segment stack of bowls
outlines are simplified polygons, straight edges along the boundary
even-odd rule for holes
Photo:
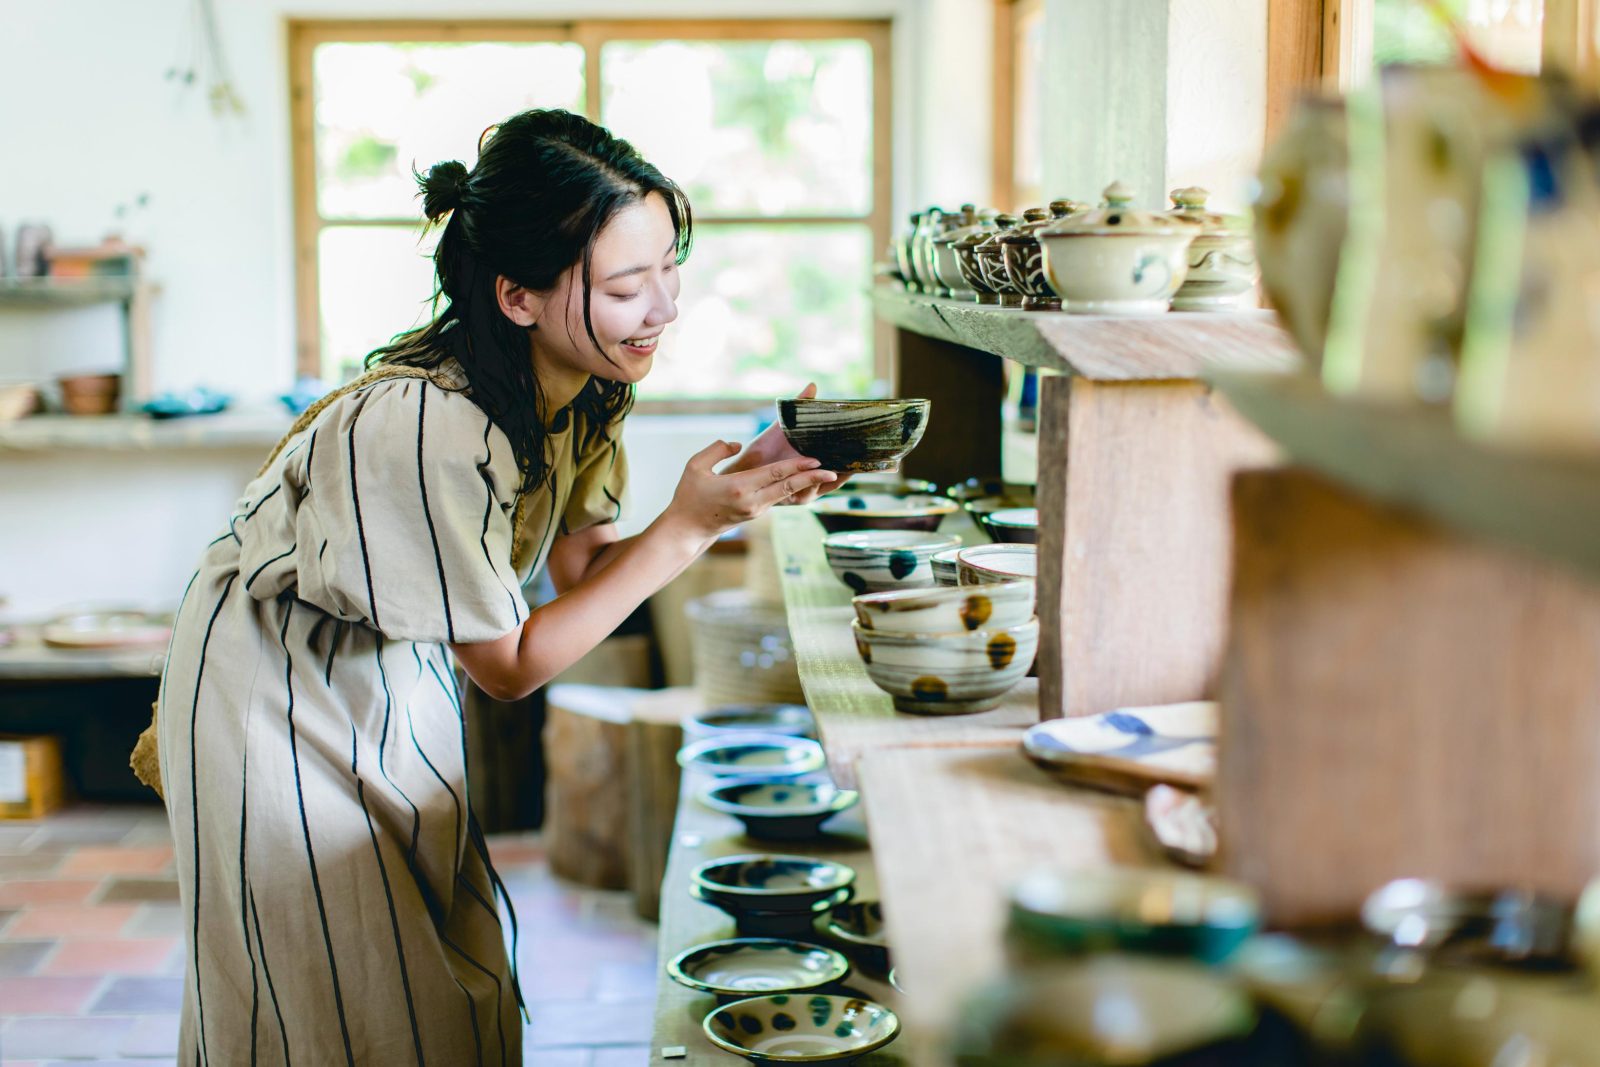
[[[1035,545],[1002,543],[963,548],[957,555],[958,583],[962,586],[990,585],[1020,581],[1034,583],[1037,578],[1037,549]]]
[[[856,874],[850,867],[823,859],[792,855],[750,855],[729,856],[704,863],[691,874],[691,895],[728,913],[734,920],[741,937],[803,938],[814,935],[814,922],[837,905],[851,899]]]
[[[1037,650],[1039,633],[1033,582],[1021,581],[974,588],[946,586],[863,595],[853,599],[857,619],[851,624],[857,648],[871,681],[890,696],[897,710],[923,714],[959,714],[989,710],[1028,673]]]

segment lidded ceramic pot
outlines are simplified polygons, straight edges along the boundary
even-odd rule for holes
[[[921,287],[917,280],[912,265],[912,244],[922,218],[922,212],[914,212],[909,217],[909,226],[895,242],[896,266],[907,289],[915,291]]]
[[[1060,298],[1050,286],[1044,272],[1041,247],[1037,235],[1040,229],[1064,218],[1071,212],[1073,201],[1057,200],[1048,209],[1032,208],[1024,210],[1024,222],[1000,239],[1005,270],[1009,280],[1024,296],[1023,309],[1034,311],[1061,310]]]
[[[999,306],[1001,297],[990,283],[976,253],[978,248],[997,234],[1016,225],[1017,217],[1007,214],[1000,214],[985,219],[975,226],[966,229],[961,237],[952,244],[959,270],[967,288],[974,292],[977,303],[989,306]]]
[[[909,247],[912,275],[919,291],[930,294],[934,293],[936,285],[928,268],[928,243],[942,226],[943,210],[937,207],[929,207],[922,212],[911,238]]]
[[[1001,308],[1022,309],[1025,295],[1010,281],[1005,269],[1001,239],[1023,223],[1019,217],[1012,215],[1002,215],[996,219],[998,231],[978,244],[973,250],[972,257],[990,288],[997,294]]]
[[[1167,215],[1180,222],[1196,226],[1198,232],[1186,255],[1188,264],[1184,283],[1172,299],[1172,309],[1180,311],[1223,311],[1255,306],[1254,288],[1259,276],[1259,268],[1246,219],[1205,210],[1209,193],[1203,188],[1192,186],[1171,191],[1169,195],[1175,206]]]
[[[1103,207],[1070,215],[1036,232],[1043,249],[1044,271],[1052,288],[1060,295],[1064,309],[1071,312],[1122,315],[1136,315],[1165,312],[1186,275],[1188,248],[1195,238],[1198,228],[1167,216],[1133,208],[1133,192],[1120,181],[1106,187]]]
[[[937,280],[953,299],[972,301],[977,300],[977,293],[970,285],[961,270],[955,244],[973,232],[988,228],[994,213],[990,211],[980,212],[974,211],[969,220],[951,228],[933,239],[933,267]]]
[[[977,218],[975,205],[965,204],[956,212],[947,212],[937,209],[933,209],[931,224],[925,214],[925,225],[923,241],[917,249],[919,273],[925,284],[925,293],[948,298],[951,294],[949,286],[942,283],[938,271],[934,241],[949,231],[975,222]]]

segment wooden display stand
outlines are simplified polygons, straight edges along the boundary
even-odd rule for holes
[[[1240,475],[1235,486],[1235,575],[1231,637],[1223,678],[1223,739],[1216,795],[1227,871],[1262,890],[1271,923],[1297,925],[1350,921],[1371,889],[1398,876],[1432,877],[1463,885],[1525,885],[1572,898],[1600,867],[1600,588],[1522,554],[1472,541],[1404,511],[1373,503],[1300,468]]]
[[[549,690],[545,742],[549,770],[547,830],[550,865],[554,874],[582,885],[612,889],[628,888],[630,858],[627,765],[629,707],[640,691],[581,685],[554,685]]]

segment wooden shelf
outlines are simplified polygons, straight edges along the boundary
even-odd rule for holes
[[[154,678],[159,676],[165,659],[165,645],[132,649],[62,649],[43,644],[38,627],[20,626],[14,628],[16,643],[0,648],[0,681],[87,680],[113,678]]]
[[[247,410],[160,420],[134,414],[97,416],[35,415],[0,425],[0,453],[53,452],[65,449],[131,451],[226,448],[270,449],[288,430],[294,419],[285,412],[272,410]]]
[[[109,303],[128,303],[145,287],[136,276],[109,276],[65,279],[45,276],[39,277],[0,279],[0,307],[70,307]]]
[[[1195,379],[1217,369],[1285,371],[1300,365],[1298,351],[1272,311],[1184,313],[1131,317],[995,309],[967,302],[916,295],[881,285],[873,291],[875,314],[902,329],[1003,357],[1024,365],[1097,380],[1116,381]]]
[[[869,680],[851,636],[851,593],[831,572],[821,546],[822,528],[806,508],[774,509],[772,533],[801,684],[817,720],[832,774],[842,787],[854,788],[857,758],[863,753],[886,745],[1016,747],[1025,728],[1040,720],[1037,680],[1026,679],[994,710],[973,715],[925,716],[896,712],[889,697]],[[963,514],[950,516],[941,528],[962,537],[965,543],[982,543],[982,535]]]
[[[1275,441],[1294,463],[1313,469],[1368,498],[1411,511],[1459,531],[1561,563],[1594,579],[1600,576],[1600,456],[1552,455],[1498,448],[1459,436],[1446,411],[1418,406],[1380,404],[1332,396],[1311,376],[1220,374],[1214,379],[1237,411]]]
[[[859,808],[833,818],[825,838],[788,845],[753,841],[744,836],[741,824],[733,817],[706,809],[697,797],[709,783],[702,775],[684,774],[672,842],[662,887],[658,949],[660,980],[650,1059],[651,1067],[735,1067],[746,1061],[715,1049],[704,1036],[701,1022],[715,1006],[715,998],[683,987],[666,976],[666,963],[685,949],[701,943],[737,936],[731,919],[719,909],[689,897],[691,872],[700,864],[719,857],[747,853],[778,853],[812,855],[846,864],[856,870],[856,899],[878,900],[878,883]],[[864,976],[853,973],[845,985],[901,1013],[904,1009],[892,987]],[[906,1033],[881,1052],[857,1061],[865,1067],[904,1067],[914,1061],[906,1054],[909,1037]],[[678,1045],[689,1050],[686,1058],[664,1059],[662,1050]]]

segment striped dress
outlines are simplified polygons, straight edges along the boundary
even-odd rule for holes
[[[179,1063],[228,1067],[247,1064],[520,1065],[522,1017],[496,894],[503,895],[467,797],[463,708],[446,642],[480,642],[503,636],[526,619],[522,590],[558,534],[616,519],[626,468],[618,443],[598,434],[586,449],[565,410],[551,427],[549,486],[520,498],[511,444],[462,390],[459,368],[441,375],[360,381],[292,434],[244,494],[223,533],[207,547],[179,608],[161,687],[157,733],[165,799],[175,839],[188,960]]]

